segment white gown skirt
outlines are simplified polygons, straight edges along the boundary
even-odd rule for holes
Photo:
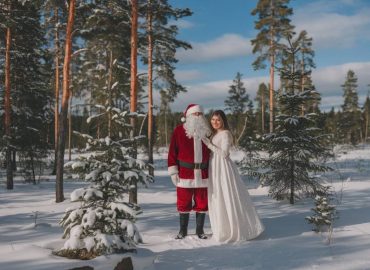
[[[209,177],[208,198],[209,216],[214,239],[219,242],[234,242],[248,240],[255,238],[263,232],[264,227],[259,218],[247,189],[245,185],[242,181],[237,168],[233,161],[228,157],[225,158],[213,153],[210,163],[209,171],[210,173]]]

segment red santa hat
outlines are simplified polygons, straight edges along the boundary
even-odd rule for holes
[[[200,105],[196,104],[189,104],[183,114],[184,115],[181,119],[182,122],[185,122],[186,121],[186,117],[187,117],[192,114],[198,112],[203,113],[203,109]]]

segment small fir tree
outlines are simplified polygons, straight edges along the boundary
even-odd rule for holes
[[[330,195],[326,193],[327,194],[321,195],[316,195],[315,200],[315,207],[311,210],[315,213],[311,216],[307,216],[305,219],[309,222],[307,223],[312,224],[314,225],[313,231],[318,232],[322,232],[326,231],[331,228],[332,228],[334,220],[337,218],[337,213],[335,205],[331,204],[332,199],[331,199]]]
[[[138,230],[134,223],[137,215],[141,213],[140,206],[125,201],[125,196],[132,187],[133,181],[146,185],[152,179],[144,171],[147,166],[144,162],[132,157],[136,150],[134,146],[139,137],[128,139],[129,127],[128,123],[130,115],[125,111],[114,108],[99,106],[105,113],[98,116],[106,118],[106,114],[111,113],[114,123],[120,126],[125,133],[119,132],[114,136],[97,139],[85,134],[79,134],[87,140],[86,147],[88,154],[79,157],[77,161],[70,162],[65,165],[84,178],[84,180],[90,182],[90,186],[73,191],[71,195],[71,201],[81,201],[81,205],[75,209],[67,209],[65,214],[61,221],[64,231],[63,238],[67,239],[62,250],[58,251],[58,255],[76,258],[92,258],[100,255],[131,250],[135,248],[135,244],[142,241]],[[88,121],[92,119],[99,117],[90,117]]]

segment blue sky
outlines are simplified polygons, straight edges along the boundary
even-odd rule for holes
[[[189,7],[194,14],[177,23],[180,28],[178,37],[192,44],[194,50],[180,51],[176,54],[180,62],[177,65],[176,77],[189,91],[185,94],[181,94],[171,106],[173,111],[181,111],[190,103],[199,103],[207,109],[224,108],[224,101],[228,94],[228,87],[238,71],[243,74],[244,82],[250,97],[254,99],[257,86],[262,82],[268,82],[268,70],[254,71],[251,65],[256,56],[252,54],[252,48],[250,42],[256,35],[254,24],[255,18],[250,15],[251,10],[256,6],[258,0],[171,0],[172,5],[176,7]],[[292,18],[292,24],[296,26],[296,32],[306,30],[309,36],[313,37],[313,47],[316,53],[315,58],[316,68],[313,73],[313,80],[316,88],[322,95],[322,110],[328,110],[333,106],[338,108],[342,103],[342,86],[348,69],[353,69],[358,77],[360,106],[369,91],[370,77],[370,0],[291,0],[290,6],[295,10]]]

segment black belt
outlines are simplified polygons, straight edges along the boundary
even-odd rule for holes
[[[178,160],[178,162],[179,166],[184,167],[190,169],[207,169],[208,167],[208,163],[190,163]]]

